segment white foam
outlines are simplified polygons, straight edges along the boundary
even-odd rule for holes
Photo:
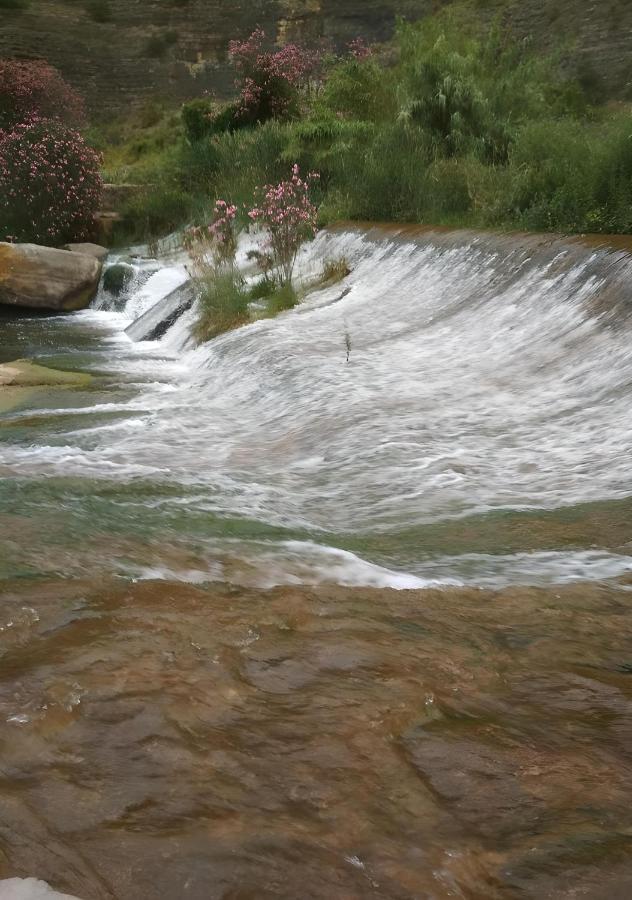
[[[174,265],[164,267],[152,274],[139,290],[134,293],[125,307],[125,315],[130,319],[134,320],[150,309],[154,305],[188,280],[189,276],[184,265]]]
[[[604,287],[596,252],[571,265],[563,253],[537,264],[518,250],[504,258],[479,242],[449,248],[408,240],[374,239],[358,232],[323,233],[300,254],[299,277],[306,283],[320,269],[324,257],[345,257],[352,271],[342,284],[315,291],[294,310],[241,328],[193,349],[188,330],[196,312],[190,310],[160,343],[132,345],[119,337],[130,317],[183,282],[186,274],[182,260],[172,260],[134,292],[124,313],[90,313],[111,319],[114,340],[95,362],[120,384],[140,384],[140,397],[122,405],[133,417],[93,422],[65,433],[29,432],[29,442],[4,444],[0,455],[9,475],[83,477],[123,485],[141,477],[183,489],[168,502],[197,514],[250,520],[302,534],[369,535],[374,546],[383,534],[396,549],[395,535],[415,528],[501,510],[553,509],[630,496],[630,395],[632,359],[628,329],[608,327],[590,309]],[[350,560],[341,556],[318,562],[311,551],[278,545],[280,559],[268,558],[271,582],[329,577],[342,583],[390,584],[394,578],[475,582],[490,577],[523,581],[532,565],[548,579],[570,578],[568,556],[520,559],[480,556],[470,562],[462,556],[412,564],[404,553],[392,563],[411,574],[400,576],[375,570],[353,574]],[[605,561],[576,558],[569,564],[588,577],[601,578],[604,571],[622,572],[620,556]]]
[[[457,586],[462,583],[448,576],[441,578],[423,578],[403,572],[398,572],[373,564],[347,551],[306,541],[255,542],[222,540],[215,542],[205,568],[185,569],[162,565],[145,567],[133,573],[138,580],[172,580],[196,584],[223,581],[263,589],[284,585],[311,586],[329,584],[353,587],[391,588],[397,590],[407,590],[440,587]]]
[[[16,878],[0,880],[0,900],[79,900],[79,898],[63,893],[56,891],[45,882],[32,877],[26,878]]]

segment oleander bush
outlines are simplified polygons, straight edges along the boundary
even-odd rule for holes
[[[71,125],[81,125],[85,119],[85,110],[82,98],[63,78],[57,69],[42,60],[24,61],[26,60],[0,59],[0,129],[7,130],[35,116],[48,119],[57,119]]]
[[[94,227],[94,217],[99,205],[102,187],[99,155],[87,145],[80,134],[61,123],[50,120],[32,119],[0,133],[0,240],[33,242],[51,246],[91,238]]]

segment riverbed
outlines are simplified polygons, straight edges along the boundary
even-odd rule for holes
[[[0,362],[20,358],[93,376],[86,387],[30,390],[0,411],[0,740],[4,801],[0,817],[0,877],[34,875],[85,900],[96,898],[357,898],[624,897],[632,891],[631,758],[632,630],[629,625],[632,533],[629,318],[631,259],[626,248],[547,238],[351,228],[322,233],[300,259],[301,277],[309,284],[326,259],[346,259],[352,272],[342,283],[313,289],[296,309],[195,347],[190,337],[191,310],[158,341],[134,342],[124,332],[130,323],[186,279],[178,254],[133,259],[135,278],[122,299],[100,295],[93,309],[65,316],[0,319]]]

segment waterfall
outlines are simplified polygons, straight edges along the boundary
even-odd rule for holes
[[[312,289],[294,310],[259,320],[196,348],[189,337],[195,310],[188,310],[158,341],[133,343],[123,333],[128,325],[183,284],[187,276],[182,259],[137,263],[136,279],[117,312],[100,309],[76,315],[77,326],[110,328],[90,364],[103,380],[103,395],[80,410],[57,409],[58,426],[2,446],[2,471],[30,483],[46,478],[53,500],[72,480],[75,500],[63,505],[70,529],[85,527],[97,505],[105,521],[126,521],[125,538],[148,531],[164,552],[125,548],[126,566],[138,577],[163,573],[186,580],[224,579],[257,584],[328,581],[385,585],[544,583],[619,576],[632,568],[632,557],[611,536],[600,544],[593,539],[598,504],[626,503],[629,493],[631,359],[629,335],[631,257],[625,249],[553,238],[397,229],[351,227],[323,231],[300,255],[298,277],[306,285],[322,270],[323,260],[345,258],[352,272],[341,283]],[[564,521],[583,521],[576,540],[564,538]],[[542,528],[523,540],[525,525],[535,520]]]

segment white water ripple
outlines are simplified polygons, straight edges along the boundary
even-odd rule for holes
[[[197,512],[258,521],[272,526],[340,534],[394,535],[419,526],[501,510],[547,510],[630,496],[632,435],[629,423],[632,360],[628,327],[605,320],[599,301],[611,288],[608,252],[586,249],[574,253],[563,246],[539,255],[516,240],[514,249],[495,251],[492,241],[455,242],[368,234],[358,231],[322,233],[301,257],[303,279],[318,271],[324,258],[345,257],[352,270],[344,283],[313,291],[295,310],[247,326],[195,349],[187,330],[196,313],[190,312],[159,343],[134,345],[120,339],[121,327],[185,278],[182,263],[169,264],[145,280],[122,313],[109,313],[115,326],[108,371],[144,385],[139,397],[109,407],[134,416],[81,425],[52,438],[44,432],[36,442],[3,445],[0,456],[3,471],[18,475],[80,477],[124,483],[147,479],[195,490]],[[463,567],[446,557],[441,579]],[[517,580],[524,580],[526,573],[517,559],[512,566]],[[579,567],[588,574],[602,571],[592,563]],[[479,575],[486,582],[486,567],[480,560]],[[412,577],[425,579],[422,563]]]

